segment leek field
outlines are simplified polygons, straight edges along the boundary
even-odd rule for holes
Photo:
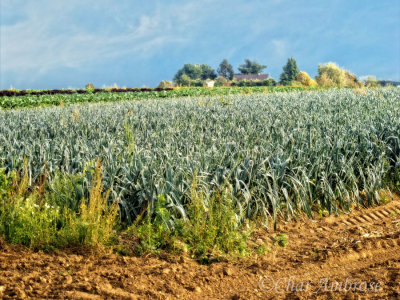
[[[232,203],[235,213],[235,222],[240,223],[247,219],[264,221],[293,217],[304,212],[311,216],[313,211],[324,211],[333,214],[348,210],[355,205],[367,206],[380,203],[383,190],[396,191],[400,190],[400,90],[396,88],[369,89],[359,92],[349,89],[333,89],[322,91],[294,91],[275,93],[223,94],[145,100],[43,107],[0,110],[0,166],[6,174],[15,171],[21,171],[26,160],[30,187],[41,184],[46,177],[46,188],[55,190],[71,209],[78,207],[80,199],[87,196],[92,184],[96,159],[101,158],[104,186],[109,192],[108,203],[118,201],[122,220],[131,224],[145,209],[158,207],[158,211],[167,211],[162,219],[172,228],[178,219],[185,219],[194,188],[205,196],[203,204],[207,212],[207,197],[223,190]],[[46,99],[73,99],[71,95],[42,96]],[[122,99],[124,94],[112,95],[106,97]],[[89,94],[78,97],[94,97]]]

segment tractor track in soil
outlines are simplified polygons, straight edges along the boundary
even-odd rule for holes
[[[258,233],[256,239],[270,249],[266,254],[247,259],[224,261],[204,266],[183,256],[179,257],[167,255],[163,258],[151,256],[139,257],[123,257],[113,254],[103,254],[72,250],[57,251],[53,253],[33,252],[21,246],[0,244],[0,298],[9,299],[144,299],[330,299],[400,299],[400,198],[396,196],[394,200],[384,205],[366,209],[353,209],[352,213],[336,217],[317,218],[315,221],[304,218],[295,222],[280,222],[276,231]],[[289,238],[289,244],[285,248],[274,245],[271,237],[278,233],[286,233]]]

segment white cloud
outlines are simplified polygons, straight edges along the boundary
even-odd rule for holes
[[[84,63],[93,63],[109,58],[129,53],[137,58],[144,58],[163,50],[166,46],[182,44],[191,40],[190,31],[180,30],[190,25],[194,21],[191,17],[195,12],[195,5],[189,3],[183,6],[179,11],[174,7],[168,7],[164,12],[157,10],[151,14],[145,14],[139,17],[135,24],[126,22],[123,31],[110,30],[108,29],[103,32],[86,30],[78,24],[73,24],[74,9],[82,9],[77,1],[68,2],[67,6],[60,8],[51,1],[41,1],[41,4],[32,4],[20,7],[28,18],[11,26],[1,26],[0,31],[2,41],[1,52],[1,58],[2,72],[18,72],[35,69],[39,74],[55,67],[77,67]],[[121,21],[116,13],[115,22],[120,23]],[[71,22],[70,26],[66,26],[64,22]],[[182,8],[186,13],[181,14]],[[63,30],[58,30],[60,25]],[[86,20],[82,20],[83,26]]]

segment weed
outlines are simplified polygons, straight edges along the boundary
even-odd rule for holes
[[[274,244],[276,244],[282,247],[286,247],[288,245],[289,239],[287,235],[283,233],[276,235],[273,239]]]
[[[26,160],[20,177],[16,171],[8,175],[4,170],[0,170],[0,233],[7,242],[23,244],[33,249],[50,249],[66,247],[72,245],[93,245],[97,246],[110,243],[113,238],[118,208],[118,203],[107,204],[108,192],[103,193],[102,172],[100,161],[97,163],[88,201],[83,198],[77,212],[71,210],[69,203],[63,203],[60,195],[55,195],[59,190],[46,189],[42,191],[29,187],[29,173]],[[67,187],[73,184],[66,179],[71,177],[63,177]]]
[[[232,187],[228,185],[210,195],[200,188],[196,175],[188,192],[187,217],[178,219],[174,221],[174,226],[169,226],[172,222],[171,215],[166,208],[167,203],[164,195],[160,195],[154,207],[149,209],[145,218],[132,226],[128,231],[136,235],[140,238],[141,242],[136,252],[140,254],[149,251],[154,251],[162,249],[168,249],[180,252],[186,252],[202,262],[206,263],[219,257],[227,255],[240,256],[247,255],[250,251],[247,243],[250,233],[239,221],[238,213],[232,202],[231,193]]]

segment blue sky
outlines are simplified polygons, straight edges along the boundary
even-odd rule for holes
[[[247,58],[254,59],[268,66],[266,70],[272,77],[278,78],[288,57],[294,56],[300,68],[315,77],[318,63],[333,61],[359,76],[372,75],[383,79],[400,80],[400,0],[394,0],[298,0],[294,1],[282,0],[200,0],[194,1],[182,0],[158,1],[98,0],[94,1],[74,0],[0,0],[0,90],[11,86],[18,89],[79,88],[92,81],[96,87],[109,86],[115,83],[126,87],[156,86],[162,79],[171,80],[176,72],[185,63],[205,63],[217,68],[222,59],[227,58],[237,72],[237,66]]]

